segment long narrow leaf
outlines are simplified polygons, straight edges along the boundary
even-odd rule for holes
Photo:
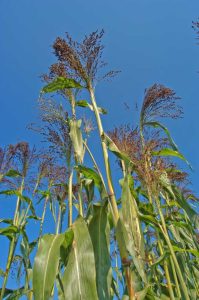
[[[39,247],[37,254],[35,258],[33,270],[33,284],[34,300],[49,300],[51,294],[55,279],[57,274],[60,254],[60,247],[64,240],[64,234],[60,234],[58,235],[47,235],[43,236],[40,242]]]
[[[89,225],[89,230],[91,238],[93,245],[95,258],[96,274],[98,296],[100,300],[107,300],[111,299],[110,297],[112,277],[111,274],[111,265],[109,249],[110,239],[110,230],[106,208],[106,205],[102,206],[94,205],[93,210],[93,217]]]
[[[69,258],[62,280],[65,295],[65,299],[75,300],[80,299],[88,299],[97,300],[98,298],[97,294],[96,279],[96,275],[94,253],[93,248],[87,225],[84,220],[80,216],[72,226],[74,234],[74,238]]]

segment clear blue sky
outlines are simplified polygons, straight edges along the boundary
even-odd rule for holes
[[[144,89],[155,83],[162,83],[175,90],[181,98],[185,113],[184,119],[175,122],[166,122],[181,150],[194,167],[192,178],[194,190],[199,193],[198,179],[199,169],[198,149],[199,145],[199,103],[198,99],[199,77],[199,48],[196,44],[195,35],[190,24],[199,17],[199,0],[126,0],[120,1],[114,0],[75,0],[71,1],[63,0],[0,0],[0,64],[1,72],[0,87],[1,93],[0,130],[0,138],[1,146],[27,139],[31,144],[38,143],[39,138],[26,129],[26,125],[37,120],[38,111],[36,101],[42,84],[39,77],[54,60],[50,47],[57,36],[63,35],[66,30],[76,39],[80,39],[86,34],[97,29],[104,28],[106,33],[104,40],[105,46],[105,59],[109,62],[110,68],[122,71],[113,82],[100,84],[97,88],[98,99],[101,105],[109,111],[109,118],[104,118],[105,126],[109,128],[120,123],[128,122],[135,123],[137,113],[135,109],[136,101],[140,107]],[[128,104],[131,109],[125,110],[124,101]],[[1,211],[4,209],[0,203]]]

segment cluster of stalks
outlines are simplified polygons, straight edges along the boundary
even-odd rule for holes
[[[160,122],[160,118],[179,118],[182,114],[182,110],[178,103],[180,99],[173,90],[159,84],[155,84],[146,90],[140,115],[140,121],[137,127],[132,129],[130,125],[122,125],[105,133],[100,115],[106,111],[98,106],[95,94],[95,86],[99,80],[114,76],[118,72],[110,71],[105,74],[99,74],[99,70],[106,65],[102,60],[103,47],[101,41],[104,32],[96,31],[85,37],[81,44],[75,41],[67,33],[65,39],[58,37],[53,44],[53,49],[58,61],[50,67],[49,73],[42,76],[46,84],[42,90],[39,102],[42,123],[41,127],[30,126],[42,135],[48,146],[48,150],[37,152],[24,142],[0,151],[2,195],[17,198],[15,214],[12,220],[1,220],[9,226],[1,229],[1,234],[8,238],[10,242],[6,269],[3,273],[3,282],[0,294],[0,299],[17,299],[24,295],[29,299],[48,299],[54,297],[56,288],[60,299],[168,299],[199,299],[199,276],[198,215],[191,205],[198,202],[197,198],[188,188],[189,183],[188,176],[177,164],[175,158],[188,162],[179,151],[167,128]],[[24,269],[24,283],[19,289],[13,290],[7,288],[10,271],[17,256],[20,260],[19,276]],[[100,167],[89,145],[92,140],[92,131],[98,130],[98,136],[101,146],[104,165]],[[109,155],[115,155],[121,169],[121,179],[118,185],[113,175]],[[27,227],[32,220],[37,223],[37,238],[30,242],[31,235]],[[46,229],[43,236],[45,224],[50,215],[50,210],[55,226],[54,234]],[[79,108],[94,114],[95,125],[87,118],[79,114]],[[62,104],[56,104],[56,100],[45,97],[46,93],[54,93],[66,101]],[[33,261],[30,255],[35,247],[39,248]],[[81,100],[82,93],[89,94],[89,101]]]

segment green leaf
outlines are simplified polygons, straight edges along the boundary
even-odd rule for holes
[[[41,92],[44,93],[49,93],[58,91],[66,89],[75,88],[82,89],[83,87],[77,82],[74,79],[62,77],[58,77],[44,87],[42,88]]]
[[[76,106],[83,107],[88,107],[88,102],[85,100],[78,100],[80,101],[76,101],[75,104]]]
[[[168,148],[163,148],[165,149],[161,149],[160,151],[154,151],[151,153],[155,156],[172,156],[177,157],[186,162],[191,169],[192,169],[191,165],[189,163],[183,155],[179,152],[175,150]]]
[[[21,288],[14,290],[10,289],[6,289],[4,295],[4,300],[6,297],[6,300],[16,300],[20,299],[23,295],[27,294],[27,291],[25,291],[24,287],[21,287]],[[0,292],[1,294],[1,290],[0,288]]]
[[[70,120],[70,133],[69,133],[74,149],[74,151],[76,155],[79,162],[82,163],[83,159],[84,152],[83,143],[82,135],[80,127],[81,127],[82,120],[81,119],[79,120]]]
[[[86,177],[83,181],[83,184],[86,191],[87,197],[89,204],[94,198],[94,189],[95,187],[94,180],[90,179],[86,179]]]
[[[78,166],[74,167],[79,170],[79,172],[83,174],[86,179],[90,179],[93,180],[95,185],[98,189],[102,197],[102,199],[107,196],[107,194],[104,187],[103,183],[100,176],[97,172],[90,168],[86,167],[82,165],[78,165]]]
[[[90,108],[91,111],[94,111],[93,106],[90,104],[85,100],[81,100],[76,102],[76,106],[82,107],[86,107]],[[98,107],[97,106],[99,113],[103,114],[107,114],[107,112],[104,108]]]
[[[172,186],[173,191],[175,195],[175,199],[176,201],[179,205],[187,214],[191,222],[195,224],[195,226],[199,228],[199,216],[195,211],[190,205],[186,199],[184,197],[181,191],[179,190],[174,186]]]
[[[9,196],[15,195],[21,199],[21,200],[26,202],[28,204],[33,215],[34,216],[36,216],[35,210],[33,204],[32,205],[32,200],[28,197],[21,194],[19,191],[15,190],[3,190],[5,191],[1,191],[0,194],[3,194]]]
[[[16,226],[12,225],[10,226],[9,226],[5,228],[1,228],[0,231],[0,235],[3,235],[9,238],[10,240],[13,236],[13,234],[15,234],[19,232],[18,228]]]
[[[145,125],[150,126],[157,128],[159,127],[159,128],[163,129],[167,136],[173,149],[174,150],[178,151],[178,148],[171,136],[169,130],[164,126],[160,123],[158,122],[152,121],[154,122],[148,122],[144,123],[144,127]]]
[[[144,240],[141,225],[139,218],[137,205],[135,200],[131,193],[129,186],[128,174],[124,179],[122,189],[122,195],[121,197],[122,205],[120,221],[121,221],[121,230],[123,233],[126,246],[128,250],[131,255],[138,272],[145,283],[147,282],[147,280],[144,268],[144,260],[145,256],[144,245]]]
[[[163,261],[171,254],[167,251],[166,251],[151,265],[151,269],[152,268],[161,264],[162,262]]]
[[[72,244],[74,236],[73,231],[70,229],[68,229],[65,233],[65,237],[60,249],[60,255],[61,259],[65,266],[66,266],[68,258],[69,250],[71,249],[69,249]]]
[[[199,257],[199,251],[195,249],[186,249],[180,248],[176,246],[173,246],[173,250],[176,252],[187,252],[192,254],[196,256],[197,257]]]
[[[11,169],[3,176],[12,177],[17,177],[22,176],[17,170]]]
[[[58,293],[58,299],[61,300],[66,300],[66,298],[64,294],[64,289],[62,281],[61,276],[59,273],[56,280],[56,284]]]
[[[115,154],[118,158],[122,160],[126,163],[128,164],[126,165],[133,165],[132,161],[131,161],[127,155],[120,151],[114,142],[104,133],[103,132],[102,138],[103,142],[107,145],[108,149]]]
[[[4,277],[5,276],[5,272],[0,268],[0,277]]]
[[[39,248],[34,261],[33,274],[33,291],[35,300],[49,300],[54,284],[58,269],[60,254],[60,247],[64,240],[64,234],[52,235],[47,234],[42,237],[39,244]]]
[[[109,249],[110,241],[110,229],[108,221],[107,210],[106,205],[103,206],[95,205],[93,207],[93,217],[89,225],[89,230],[94,250],[95,259],[96,273],[96,277],[98,296],[99,300],[106,300],[111,299],[110,293],[111,291],[112,273],[111,268],[110,253]]]
[[[65,298],[72,300],[82,299],[87,299],[98,300],[96,282],[96,275],[94,253],[92,243],[89,233],[88,228],[83,218],[79,217],[72,226],[72,229],[74,233],[74,238],[69,258],[62,280],[63,285],[64,289]]]
[[[139,214],[140,220],[146,222],[146,223],[150,223],[152,225],[157,226],[158,229],[158,222],[154,216],[152,215],[147,215],[141,213],[141,212],[137,213]]]
[[[13,224],[13,219],[0,219],[0,223]]]

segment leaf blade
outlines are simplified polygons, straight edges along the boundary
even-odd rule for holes
[[[64,240],[64,234],[60,234],[58,235],[46,235],[42,237],[37,254],[35,258],[33,270],[33,291],[35,300],[39,299],[48,300],[50,297],[53,286],[57,272],[60,253],[60,247]]]
[[[48,93],[55,92],[60,90],[67,89],[75,88],[82,89],[83,87],[77,82],[74,79],[70,78],[60,77],[58,77],[51,82],[42,88],[41,92],[44,93]]]
[[[72,226],[74,234],[74,238],[68,262],[62,279],[64,290],[65,297],[72,300],[81,299],[88,299],[97,300],[98,298],[97,294],[96,279],[95,262],[93,248],[91,240],[87,226],[83,218],[79,217]]]
[[[111,294],[110,296],[112,279],[111,273],[112,273],[111,269],[111,265],[109,249],[110,239],[109,240],[110,231],[110,227],[108,222],[108,218],[106,210],[106,205],[103,206],[95,205],[93,207],[93,217],[89,225],[89,230],[91,238],[93,245],[95,258],[96,274],[97,288],[98,292],[98,296],[100,300],[107,300],[111,299]]]

